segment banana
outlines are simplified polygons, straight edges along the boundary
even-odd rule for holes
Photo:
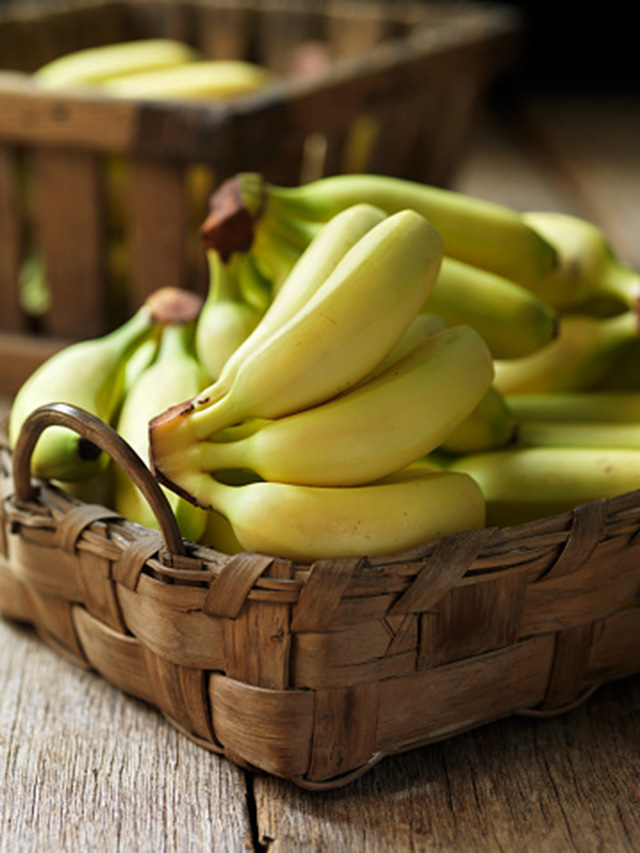
[[[113,331],[101,337],[74,343],[58,351],[38,367],[26,380],[16,394],[10,414],[9,431],[10,445],[14,445],[24,421],[32,411],[41,405],[56,402],[64,402],[78,406],[110,423],[121,405],[125,384],[127,358],[140,344],[151,336],[159,325],[171,318],[190,315],[201,303],[195,295],[172,288],[162,288],[152,294],[130,319]],[[107,457],[94,445],[68,428],[52,426],[39,437],[32,458],[32,469],[35,476],[64,481],[92,478],[107,463]]]
[[[599,390],[556,393],[547,393],[516,395],[507,397],[506,402],[517,419],[521,422],[590,423],[640,423],[640,393]]]
[[[564,512],[589,501],[611,497],[637,489],[640,483],[640,450],[561,447],[521,447],[467,455],[455,460],[446,470],[467,474],[475,480],[484,495],[487,507],[487,526],[501,526],[522,523]]]
[[[241,253],[238,263],[238,289],[240,297],[262,317],[270,305],[274,295],[272,288],[271,281],[261,273],[251,252]]]
[[[495,361],[495,386],[506,396],[520,394],[587,390],[601,383],[623,349],[638,338],[638,319],[634,311],[630,310],[606,319],[577,314],[566,315],[562,318],[559,333],[555,340],[533,354],[517,359]]]
[[[236,537],[232,527],[227,518],[220,513],[214,510],[207,510],[207,522],[203,531],[200,537],[199,543],[214,548],[219,551],[228,555],[238,554],[244,550],[241,544]]]
[[[267,310],[254,330],[229,358],[216,385],[216,395],[221,396],[229,388],[240,365],[300,311],[305,307],[337,265],[365,234],[385,219],[385,214],[376,208],[366,205],[357,205],[341,213],[325,226],[300,257],[273,299]],[[216,249],[224,260],[227,256],[223,247],[224,239]],[[238,254],[244,254],[241,249],[237,249]],[[205,235],[205,245],[209,245]]]
[[[514,441],[520,428],[519,422],[509,404],[495,386],[491,385],[474,409],[444,440],[438,449],[443,452],[456,455],[506,447]]]
[[[579,422],[532,421],[521,423],[517,443],[519,447],[598,448],[605,450],[617,448],[635,449],[640,451],[640,422]]]
[[[493,272],[527,287],[533,287],[540,278],[549,274],[556,267],[557,257],[555,249],[515,211],[510,208],[457,192],[390,176],[367,174],[345,174],[322,178],[300,186],[284,187],[270,183],[257,173],[241,172],[233,178],[233,194],[239,207],[243,207],[251,217],[278,217],[283,220],[316,222],[328,220],[340,211],[355,203],[366,202],[381,208],[389,214],[405,209],[415,210],[429,220],[442,236],[444,255]]]
[[[179,65],[123,75],[103,81],[100,88],[109,95],[114,97],[131,99],[197,101],[225,100],[262,90],[275,80],[273,73],[258,65],[240,60],[217,60],[197,59]]]
[[[618,308],[616,312],[614,307],[610,309],[616,313],[633,307],[640,296],[640,275],[621,261],[600,228],[583,218],[559,212],[532,211],[523,213],[523,219],[544,238],[555,247],[559,258],[559,264],[555,271],[541,280],[537,291],[550,305],[565,311],[605,302]]]
[[[436,471],[419,476],[395,477],[391,481],[352,487],[319,487],[260,481],[241,486],[230,486],[211,477],[211,506],[228,519],[235,537],[244,551],[272,554],[306,564],[318,559],[367,555],[371,556],[402,551],[447,534],[484,527],[485,511],[482,495],[472,478],[452,472]]]
[[[347,253],[303,308],[241,362],[229,388],[222,396],[217,396],[215,384],[193,400],[184,403],[150,422],[151,454],[156,476],[170,486],[179,488],[186,450],[225,427],[248,418],[276,418],[322,402],[346,390],[374,367],[401,339],[433,287],[441,259],[441,241],[437,232],[423,217],[412,211],[403,211],[384,219],[364,235]]]
[[[207,505],[210,476],[222,470],[248,469],[265,480],[317,486],[352,486],[374,481],[404,467],[428,454],[471,412],[490,385],[493,373],[491,356],[482,338],[471,327],[458,326],[432,335],[376,378],[325,403],[285,417],[256,424],[253,430],[237,440],[232,440],[232,429],[227,432],[226,441],[200,442],[181,463],[180,472],[163,471],[176,479],[202,505]]]
[[[483,336],[495,358],[504,359],[523,357],[536,351],[554,339],[558,333],[558,319],[556,311],[527,289],[496,274],[445,256],[434,289],[426,301],[425,309],[441,315],[449,325],[464,323],[472,326]]]
[[[155,415],[163,411],[176,401],[197,394],[206,383],[206,378],[193,352],[194,321],[187,323],[169,324],[162,329],[157,358],[141,372],[132,385],[124,401],[116,426],[118,432],[138,454],[144,462],[148,462],[148,422]],[[114,467],[114,509],[129,520],[154,529],[158,523],[146,500],[138,488],[121,468]],[[206,512],[165,489],[166,494],[183,536],[190,541],[199,541],[207,522]]]
[[[197,358],[206,372],[210,382],[218,378],[226,361],[252,332],[260,320],[260,314],[242,298],[239,289],[238,265],[242,263],[247,256],[234,254],[226,265],[217,251],[209,249],[206,254],[209,272],[209,285],[205,301],[197,321],[195,340],[195,350]],[[172,402],[178,402],[183,398],[176,397]]]
[[[50,89],[58,89],[73,86],[98,86],[118,76],[182,65],[201,59],[201,54],[190,46],[177,40],[159,38],[157,39],[142,39],[93,47],[65,54],[56,58],[44,65],[34,72],[34,77],[40,86]]]

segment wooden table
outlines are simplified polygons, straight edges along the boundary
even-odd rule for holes
[[[155,711],[117,691],[93,673],[78,669],[57,656],[26,628],[0,619],[0,853],[27,851],[268,851],[469,851],[617,853],[640,850],[640,675],[602,687],[583,705],[556,719],[514,718],[493,724],[439,744],[387,759],[351,786],[329,793],[309,793],[277,779],[249,773],[199,748],[173,730]],[[582,213],[603,226],[620,254],[640,269],[640,100],[532,101],[523,124],[502,124],[492,113],[483,116],[466,152],[456,183],[459,189],[523,209],[543,208]]]

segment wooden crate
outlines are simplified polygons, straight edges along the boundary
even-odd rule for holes
[[[204,289],[204,261],[197,229],[205,214],[208,195],[220,180],[240,170],[256,170],[272,181],[290,184],[353,169],[348,147],[357,126],[373,127],[372,142],[357,166],[360,171],[380,172],[447,185],[479,101],[518,41],[519,18],[504,7],[371,0],[249,3],[238,0],[85,2],[9,4],[0,23],[0,191],[0,393],[11,394],[42,359],[67,341],[104,334],[138,306],[147,294],[161,285]],[[39,91],[29,73],[54,57],[72,50],[128,39],[158,36],[179,38],[200,48],[207,56],[251,59],[277,71],[280,79],[266,91],[222,106],[117,100],[86,94]],[[43,266],[49,303],[44,311],[25,311],[25,271],[34,259]],[[321,45],[331,61],[315,75],[293,72],[302,45]]]

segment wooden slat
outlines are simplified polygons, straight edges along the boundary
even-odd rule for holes
[[[184,174],[179,167],[157,161],[145,160],[136,160],[132,164],[128,201],[128,249],[130,253],[130,290],[129,297],[132,308],[138,307],[153,290],[162,287],[189,287],[186,247],[187,243],[187,204]]]
[[[18,282],[22,253],[22,225],[23,209],[19,181],[20,165],[16,151],[9,146],[0,144],[0,233],[2,237],[0,244],[0,330],[22,330],[25,325],[25,316],[20,304]]]
[[[0,332],[0,393],[9,396],[14,395],[22,384],[42,362],[68,343],[68,339],[37,335]]]
[[[108,291],[105,279],[104,214],[101,162],[97,157],[72,150],[56,149],[38,149],[32,154],[35,214],[35,244],[42,254],[52,304],[43,321],[49,333],[55,336],[72,336],[92,337],[102,334],[110,328]]]

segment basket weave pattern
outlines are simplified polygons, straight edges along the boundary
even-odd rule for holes
[[[455,534],[404,553],[375,558],[321,560],[308,567],[260,554],[229,555],[183,542],[182,554],[169,552],[166,534],[130,523],[105,507],[82,503],[45,483],[34,485],[30,500],[19,497],[15,461],[6,446],[0,448],[0,612],[33,625],[58,651],[163,712],[173,725],[202,745],[243,766],[282,776],[308,788],[336,788],[363,773],[383,756],[433,742],[515,713],[556,714],[572,708],[601,683],[640,672],[640,492],[590,503],[567,513],[523,525]]]

